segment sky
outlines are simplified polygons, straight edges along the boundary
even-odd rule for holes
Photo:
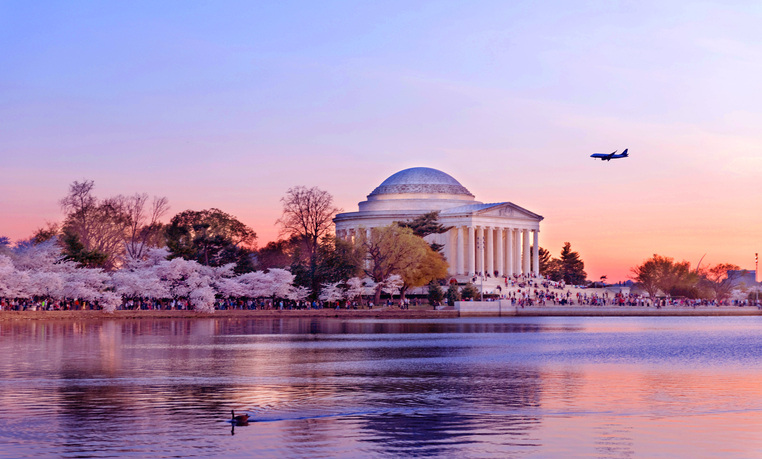
[[[165,220],[184,210],[216,207],[239,218],[257,232],[260,247],[277,237],[282,198],[290,186],[316,186],[331,193],[340,207],[349,212],[389,175],[409,167],[433,167],[453,176],[482,202],[511,202],[543,216],[539,243],[556,257],[567,240],[582,255],[589,279],[627,280],[631,268],[656,253],[697,264],[733,263],[754,270],[754,253],[761,250],[762,96],[759,83],[762,70],[762,4],[756,2],[583,1],[579,2],[481,1],[279,2],[29,2],[0,0],[0,225],[0,234],[16,240],[63,216],[58,203],[74,180],[94,180],[97,197],[141,193],[168,197],[171,209]],[[606,162],[592,160],[589,154],[629,148],[630,158]]]

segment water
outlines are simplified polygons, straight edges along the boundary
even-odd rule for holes
[[[417,320],[259,319],[150,320],[75,322],[48,321],[0,322],[0,457],[208,457],[385,458],[408,457],[519,458],[571,457],[592,458],[676,457],[762,458],[762,319],[754,317],[655,318],[508,318]],[[234,427],[228,421],[231,409],[250,413],[256,422]]]

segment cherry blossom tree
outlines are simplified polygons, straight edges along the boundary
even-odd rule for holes
[[[16,270],[10,257],[4,255],[0,255],[0,297],[9,298],[29,298],[28,290],[29,278],[28,274],[24,272],[20,272]]]
[[[345,293],[344,289],[340,285],[340,281],[335,283],[330,283],[322,284],[322,288],[319,297],[320,300],[327,302],[335,302],[340,301],[345,298]]]
[[[383,282],[381,287],[383,291],[393,297],[394,295],[399,293],[401,288],[405,284],[403,279],[400,275],[394,274],[386,278]]]
[[[303,301],[310,295],[310,291],[307,287],[301,286],[292,286],[286,296],[286,298],[295,301]]]
[[[364,284],[362,279],[358,277],[353,277],[345,281],[348,287],[346,293],[347,299],[352,300],[363,295],[365,290]]]

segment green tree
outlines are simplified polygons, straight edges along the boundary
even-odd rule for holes
[[[463,300],[476,299],[479,295],[479,291],[473,284],[469,282],[461,289],[460,293]]]
[[[564,279],[564,268],[563,264],[561,260],[557,258],[552,258],[549,262],[544,275],[548,278],[554,281],[559,282]]]
[[[445,296],[447,298],[448,306],[454,306],[455,302],[461,300],[461,295],[459,287],[456,283],[451,283],[446,291]]]
[[[283,269],[290,268],[293,263],[296,250],[300,240],[292,238],[268,242],[264,247],[260,248],[256,251],[256,257],[255,268],[258,270],[266,270],[274,268]]]
[[[399,226],[412,229],[415,235],[424,238],[429,235],[434,234],[442,234],[447,232],[453,227],[446,227],[438,222],[439,211],[433,211],[415,218],[415,219],[402,222],[394,222]],[[443,249],[444,245],[435,243],[431,243],[430,246],[435,252],[439,252]]]
[[[62,252],[64,260],[74,261],[83,267],[94,268],[103,268],[106,264],[109,258],[109,254],[95,250],[88,250],[80,240],[77,234],[66,228],[62,235],[61,241],[63,248]]]
[[[586,279],[586,274],[584,270],[584,262],[582,261],[578,252],[572,251],[569,242],[565,242],[560,258],[562,265],[564,282],[568,284],[579,285],[583,284]]]
[[[318,280],[321,284],[344,281],[352,277],[359,276],[362,272],[362,267],[364,260],[364,252],[361,248],[348,241],[338,238],[333,235],[327,235],[322,238],[318,254],[316,274]]]
[[[428,301],[432,306],[436,306],[440,304],[444,298],[444,293],[443,293],[440,285],[436,282],[432,280],[428,285]]]
[[[235,217],[215,208],[199,211],[188,210],[175,215],[166,228],[166,237],[167,245],[173,258],[180,257],[190,260],[194,260],[204,265],[211,266],[220,266],[230,263],[236,263],[235,272],[240,273],[252,271],[254,267],[251,255],[254,251],[256,242],[256,233],[249,227]]]

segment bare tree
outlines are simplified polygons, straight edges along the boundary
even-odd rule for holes
[[[88,266],[97,266],[112,270],[120,265],[124,254],[138,258],[143,255],[148,245],[156,242],[161,227],[158,220],[168,209],[167,198],[155,198],[151,208],[146,210],[147,195],[137,194],[129,197],[119,196],[100,200],[93,196],[94,182],[86,180],[82,182],[75,181],[70,187],[69,194],[60,201],[61,209],[67,214],[61,229],[64,250],[68,258]]]
[[[748,271],[742,270],[738,265],[727,263],[722,263],[702,269],[699,273],[703,278],[703,283],[709,287],[717,300],[722,301],[728,299],[731,295],[733,289],[740,286],[739,279],[746,275]]]
[[[125,246],[128,256],[134,259],[141,259],[145,254],[147,249],[153,246],[159,245],[159,238],[162,230],[162,226],[159,220],[169,209],[168,200],[166,197],[154,197],[152,202],[150,208],[145,208],[148,200],[148,195],[144,193],[124,198],[124,208],[128,218],[129,225],[126,237]]]
[[[329,193],[316,187],[308,188],[301,186],[289,188],[285,197],[281,199],[283,206],[282,216],[275,222],[281,226],[280,236],[297,237],[303,240],[309,253],[311,285],[314,293],[320,288],[315,277],[318,256],[319,242],[323,236],[331,233],[334,216],[343,210],[333,205],[333,196]]]

